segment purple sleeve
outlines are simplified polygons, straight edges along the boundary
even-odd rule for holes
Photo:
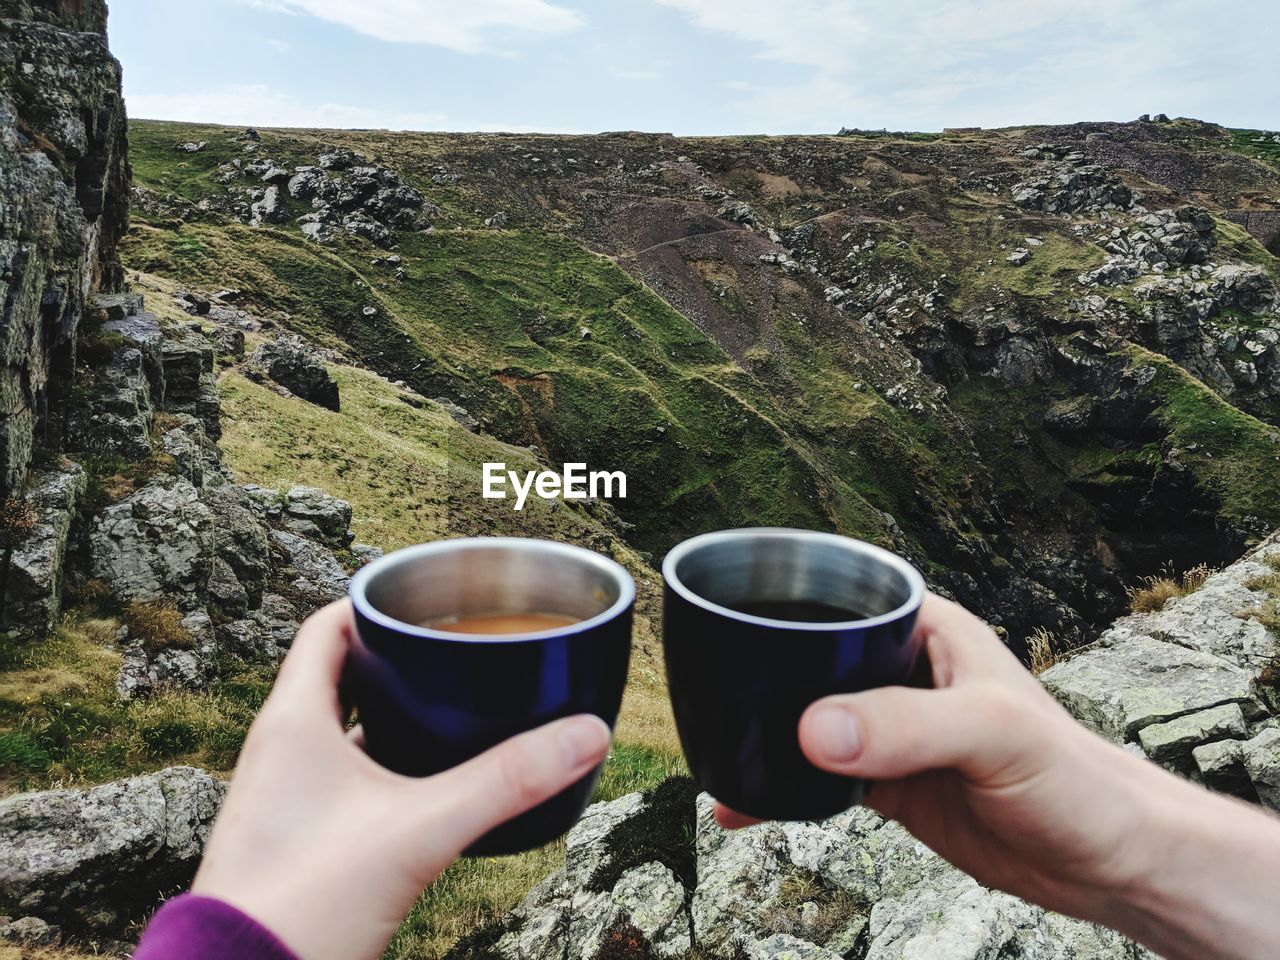
[[[220,900],[185,893],[163,905],[150,921],[132,960],[299,960],[276,935],[236,908]]]

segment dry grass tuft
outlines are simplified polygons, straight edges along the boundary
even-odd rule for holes
[[[122,617],[131,637],[141,643],[150,654],[166,649],[189,649],[193,644],[193,639],[182,623],[183,615],[171,600],[159,600],[148,602],[130,602],[122,613]]]
[[[1037,627],[1027,639],[1028,665],[1033,675],[1039,675],[1057,663],[1065,651],[1055,635],[1043,627]]]
[[[1179,577],[1171,573],[1140,578],[1140,586],[1126,588],[1133,613],[1156,612],[1162,609],[1168,601],[1187,595],[1199,589],[1216,570],[1206,564],[1202,563],[1186,571]]]
[[[796,873],[783,880],[774,903],[760,916],[765,928],[774,933],[795,935],[819,943],[825,942],[845,928],[856,915],[866,914],[870,905],[854,894],[828,885],[819,877],[805,873]],[[805,908],[809,904],[812,908],[806,915]]]

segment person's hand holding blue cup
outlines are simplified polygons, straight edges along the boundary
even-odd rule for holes
[[[368,754],[384,767],[407,776],[424,777],[455,767],[513,736],[574,714],[593,714],[614,727],[627,677],[635,587],[630,575],[616,562],[586,549],[549,541],[509,538],[476,538],[435,542],[399,550],[361,568],[350,587],[358,636],[350,657],[350,680]],[[587,805],[602,767],[597,767],[568,789],[481,837],[466,852],[472,855],[510,854],[544,845],[568,831]]]

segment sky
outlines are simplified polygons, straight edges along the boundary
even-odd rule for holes
[[[127,106],[130,116],[260,126],[353,127],[426,130],[585,133],[625,129],[690,134],[827,133],[846,127],[899,130],[1133,119],[1143,112],[1190,116],[1238,127],[1280,128],[1276,52],[1280,47],[1280,0],[452,0],[110,0],[111,47],[124,66]]]

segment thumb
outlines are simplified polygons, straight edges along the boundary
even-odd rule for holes
[[[603,760],[608,752],[611,734],[609,727],[594,715],[581,715],[560,720],[514,737],[463,764],[435,776],[420,785],[438,802],[442,798],[449,808],[450,840],[460,850],[494,827],[530,809],[577,782]]]
[[[998,686],[974,685],[933,690],[886,687],[860,693],[826,698],[810,706],[800,720],[799,741],[807,758],[820,768],[839,774],[885,780],[898,779],[931,770],[952,768],[973,781],[988,781],[1023,757],[1029,717],[1020,717],[1013,701]]]

